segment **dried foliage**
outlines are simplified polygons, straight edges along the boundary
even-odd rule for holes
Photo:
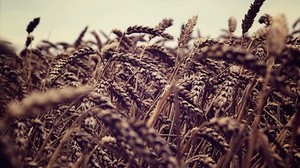
[[[192,33],[197,21],[197,16],[193,17],[182,27],[177,46],[164,45],[166,41],[174,38],[164,31],[173,24],[173,19],[164,19],[154,28],[143,26],[131,26],[125,32],[115,28],[110,35],[101,32],[91,31],[95,39],[88,41],[83,38],[87,31],[86,26],[73,44],[62,42],[56,43],[45,40],[35,48],[28,44],[20,54],[16,54],[9,43],[0,41],[0,152],[0,165],[4,167],[176,167],[282,167],[300,167],[300,151],[299,136],[300,122],[299,103],[300,83],[299,38],[295,32],[289,33],[283,15],[272,17],[266,13],[258,20],[265,25],[250,37],[245,34],[249,29],[263,1],[255,1],[243,21],[243,33],[241,37],[235,36],[236,20],[231,16],[228,21],[228,31],[217,38],[194,37]],[[39,19],[34,19],[27,28],[28,36],[39,23]]]

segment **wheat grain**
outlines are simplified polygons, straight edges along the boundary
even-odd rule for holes
[[[53,84],[56,79],[62,74],[65,69],[67,65],[73,63],[77,59],[82,57],[86,55],[94,54],[95,52],[92,48],[88,47],[89,48],[84,48],[74,52],[73,53],[62,57],[55,61],[55,63],[53,63],[53,67],[51,67],[50,75],[48,81],[48,82],[50,85]]]
[[[74,43],[74,47],[77,48],[81,45],[82,39],[83,38],[85,34],[88,29],[88,27],[87,25],[84,29],[83,31],[82,29],[82,31],[78,37],[75,41]]]
[[[26,30],[29,35],[32,31],[33,33],[33,31],[39,23],[40,22],[40,18],[38,17],[39,18],[34,18],[28,25],[26,29]]]
[[[127,28],[126,33],[127,35],[135,33],[144,33],[149,34],[155,36],[160,36],[167,39],[173,39],[173,36],[169,35],[170,34],[165,33],[161,30],[156,29],[148,27],[140,26],[135,25],[137,26],[132,26]]]
[[[21,104],[14,102],[10,103],[8,108],[9,108],[10,115],[15,117],[24,116],[28,115],[35,114],[36,108],[42,108],[46,106],[52,106],[77,97],[86,94],[91,91],[91,88],[89,87],[72,88],[68,87],[70,88],[65,88],[61,90],[57,89],[51,89],[45,93],[33,93],[28,97],[23,100]]]
[[[265,0],[254,0],[253,4],[250,5],[250,8],[242,21],[242,34],[244,34],[248,32],[248,31],[251,27],[254,21],[254,19],[259,11],[261,6],[262,6]]]
[[[181,47],[187,44],[190,39],[190,37],[192,33],[194,27],[197,23],[198,16],[193,16],[193,17],[189,19],[187,23],[183,26],[181,31],[180,36],[178,39],[178,47]]]

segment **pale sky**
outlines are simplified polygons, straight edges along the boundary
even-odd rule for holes
[[[250,5],[255,0],[0,0],[0,38],[10,41],[19,49],[23,48],[27,34],[26,27],[31,20],[36,17],[41,17],[40,23],[33,33],[35,39],[33,44],[35,45],[41,40],[46,39],[55,42],[61,41],[68,42],[73,42],[85,26],[89,26],[89,31],[94,30],[98,31],[102,30],[108,34],[112,29],[117,28],[123,31],[130,26],[137,25],[141,25],[153,27],[159,23],[164,18],[170,18],[174,19],[174,25],[166,31],[177,38],[179,35],[181,25],[194,15],[198,15],[198,22],[195,28],[199,28],[203,36],[218,37],[221,33],[222,28],[227,29],[227,21],[230,16],[234,16],[237,20],[237,30],[235,34],[241,36],[241,22],[248,10]],[[289,27],[300,17],[299,7],[300,5],[300,0],[266,0],[255,20],[254,27],[250,29],[250,33],[262,26],[257,21],[262,14],[267,13],[273,15],[284,13],[288,21]]]

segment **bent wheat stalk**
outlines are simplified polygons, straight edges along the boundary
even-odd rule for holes
[[[147,122],[147,126],[149,127],[153,127],[156,121],[157,121],[158,115],[159,117],[161,110],[162,112],[162,108],[163,108],[165,103],[166,103],[167,98],[169,97],[171,93],[174,88],[175,83],[173,81],[171,85],[167,85],[164,90],[164,91],[160,97],[159,99],[160,99],[157,103],[157,104],[154,109],[151,113],[151,115]]]

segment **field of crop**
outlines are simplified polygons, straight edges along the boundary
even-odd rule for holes
[[[237,22],[234,17],[228,18],[228,28],[217,38],[205,38],[199,34],[195,35],[198,16],[192,16],[181,28],[180,36],[175,38],[167,32],[167,28],[173,25],[173,20],[168,18],[162,20],[154,27],[134,25],[124,30],[115,29],[107,34],[103,32],[89,31],[86,26],[74,43],[43,41],[37,46],[30,44],[34,39],[34,29],[38,28],[40,18],[33,19],[27,26],[28,35],[23,50],[17,55],[9,43],[0,41],[0,167],[12,168],[17,167],[97,167],[101,168],[106,167],[164,167],[175,168],[198,167],[221,168],[300,167],[300,105],[299,101],[300,85],[300,17],[293,25],[293,30],[288,30],[284,14],[273,16],[267,14],[256,16],[264,0],[255,0],[251,5],[242,22],[242,36],[236,36]],[[248,32],[256,17],[262,27],[250,36]],[[90,32],[95,39],[85,41],[83,37]],[[167,45],[171,40],[176,42],[177,46]]]

